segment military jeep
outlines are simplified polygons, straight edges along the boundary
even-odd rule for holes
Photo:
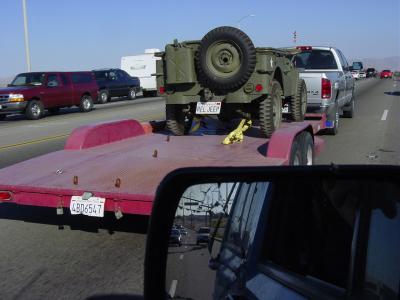
[[[257,121],[264,136],[269,137],[280,124],[282,120],[282,109],[284,105],[287,110],[284,117],[294,121],[303,121],[306,109],[306,87],[304,81],[299,79],[299,75],[291,60],[295,50],[290,50],[262,47],[255,48],[250,38],[243,32],[237,28],[224,26],[213,29],[200,40],[179,42],[176,40],[171,44],[166,45],[164,52],[156,53],[162,59],[157,61],[157,82],[159,94],[166,96],[166,117],[168,129],[175,135],[185,135],[190,130],[193,118],[197,115],[217,115],[221,121],[229,121],[236,118],[244,118]]]

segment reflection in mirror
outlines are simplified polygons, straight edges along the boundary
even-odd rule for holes
[[[352,264],[362,252],[351,252],[357,231],[363,233],[369,242],[365,244],[364,265],[353,273],[365,272],[362,284],[364,297],[398,299],[400,287],[400,251],[392,251],[400,248],[400,191],[397,183],[351,180],[320,179],[312,180],[299,178],[295,180],[280,179],[269,182],[202,184],[189,187],[181,197],[176,213],[169,244],[165,290],[172,299],[226,299],[253,298],[258,299],[283,298],[301,289],[311,298],[324,293],[331,296],[346,295],[350,282]],[[367,226],[362,231],[359,226]]]

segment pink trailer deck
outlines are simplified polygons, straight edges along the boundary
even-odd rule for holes
[[[147,216],[151,214],[152,204],[158,184],[166,174],[178,168],[201,166],[272,166],[288,164],[292,143],[296,135],[305,130],[314,133],[321,129],[325,119],[316,118],[316,120],[296,123],[285,123],[268,139],[258,137],[250,131],[242,143],[227,145],[220,144],[227,134],[206,134],[183,136],[170,136],[164,131],[158,131],[163,123],[142,124],[134,120],[125,120],[84,126],[74,130],[66,142],[65,149],[25,161],[0,170],[0,202],[39,207],[64,208],[64,212],[68,210],[72,196],[81,196],[87,191],[98,197],[105,198],[104,210],[110,212],[120,211],[122,214]],[[322,139],[314,136],[315,153],[319,153],[323,145]]]

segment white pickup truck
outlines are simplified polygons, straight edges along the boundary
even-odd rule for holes
[[[307,112],[326,113],[327,117],[326,127],[329,133],[333,135],[337,134],[338,130],[340,116],[352,118],[354,113],[354,91],[355,81],[351,73],[351,68],[342,52],[338,49],[331,47],[300,46],[296,48],[301,51],[293,57],[293,62],[300,73],[300,77],[305,80],[307,88]]]

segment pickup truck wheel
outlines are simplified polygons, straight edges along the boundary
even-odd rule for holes
[[[299,136],[300,143],[302,150],[303,157],[302,164],[305,165],[313,165],[314,163],[314,142],[312,137],[310,133],[308,132],[302,132]]]
[[[129,90],[128,97],[130,100],[134,100],[136,97],[136,93],[134,89],[135,88],[132,88]]]
[[[305,82],[303,79],[299,79],[297,86],[296,93],[296,94],[292,99],[289,105],[289,112],[291,120],[295,121],[296,122],[303,121],[306,112],[307,106],[307,91]]]
[[[267,98],[260,102],[260,107],[259,105],[260,110],[259,114],[261,131],[263,135],[269,138],[276,129],[280,126],[282,118],[282,97],[283,93],[280,85],[278,81],[274,80],[272,82],[270,95]]]
[[[81,112],[88,112],[92,110],[94,106],[92,97],[88,95],[83,95],[80,102],[79,108]]]
[[[333,123],[333,127],[331,128],[327,128],[327,130],[328,134],[332,135],[336,135],[338,133],[339,119],[340,118],[339,113],[339,107],[337,102],[335,105],[335,106],[334,110],[330,116],[328,116],[328,120],[331,120]]]
[[[103,104],[107,103],[109,100],[109,94],[107,90],[101,90],[100,92],[99,90],[98,99],[98,103]]]
[[[204,86],[208,87],[213,90],[226,91],[233,90],[240,87],[249,79],[255,68],[256,62],[256,50],[250,38],[245,33],[238,29],[233,27],[224,26],[213,29],[204,36],[201,42],[196,61],[199,81]]]
[[[354,90],[352,94],[352,98],[350,102],[350,103],[343,108],[343,117],[348,118],[353,118],[354,114],[355,107]]]
[[[60,110],[60,108],[50,108],[48,109],[49,113],[50,113],[54,115],[58,114]]]
[[[42,102],[38,100],[33,100],[29,102],[26,108],[25,114],[28,120],[35,120],[39,119],[43,116],[44,108]]]
[[[184,111],[189,107],[187,105],[171,104],[166,104],[166,120],[167,128],[175,135],[179,136],[188,134],[192,124],[193,116]]]

